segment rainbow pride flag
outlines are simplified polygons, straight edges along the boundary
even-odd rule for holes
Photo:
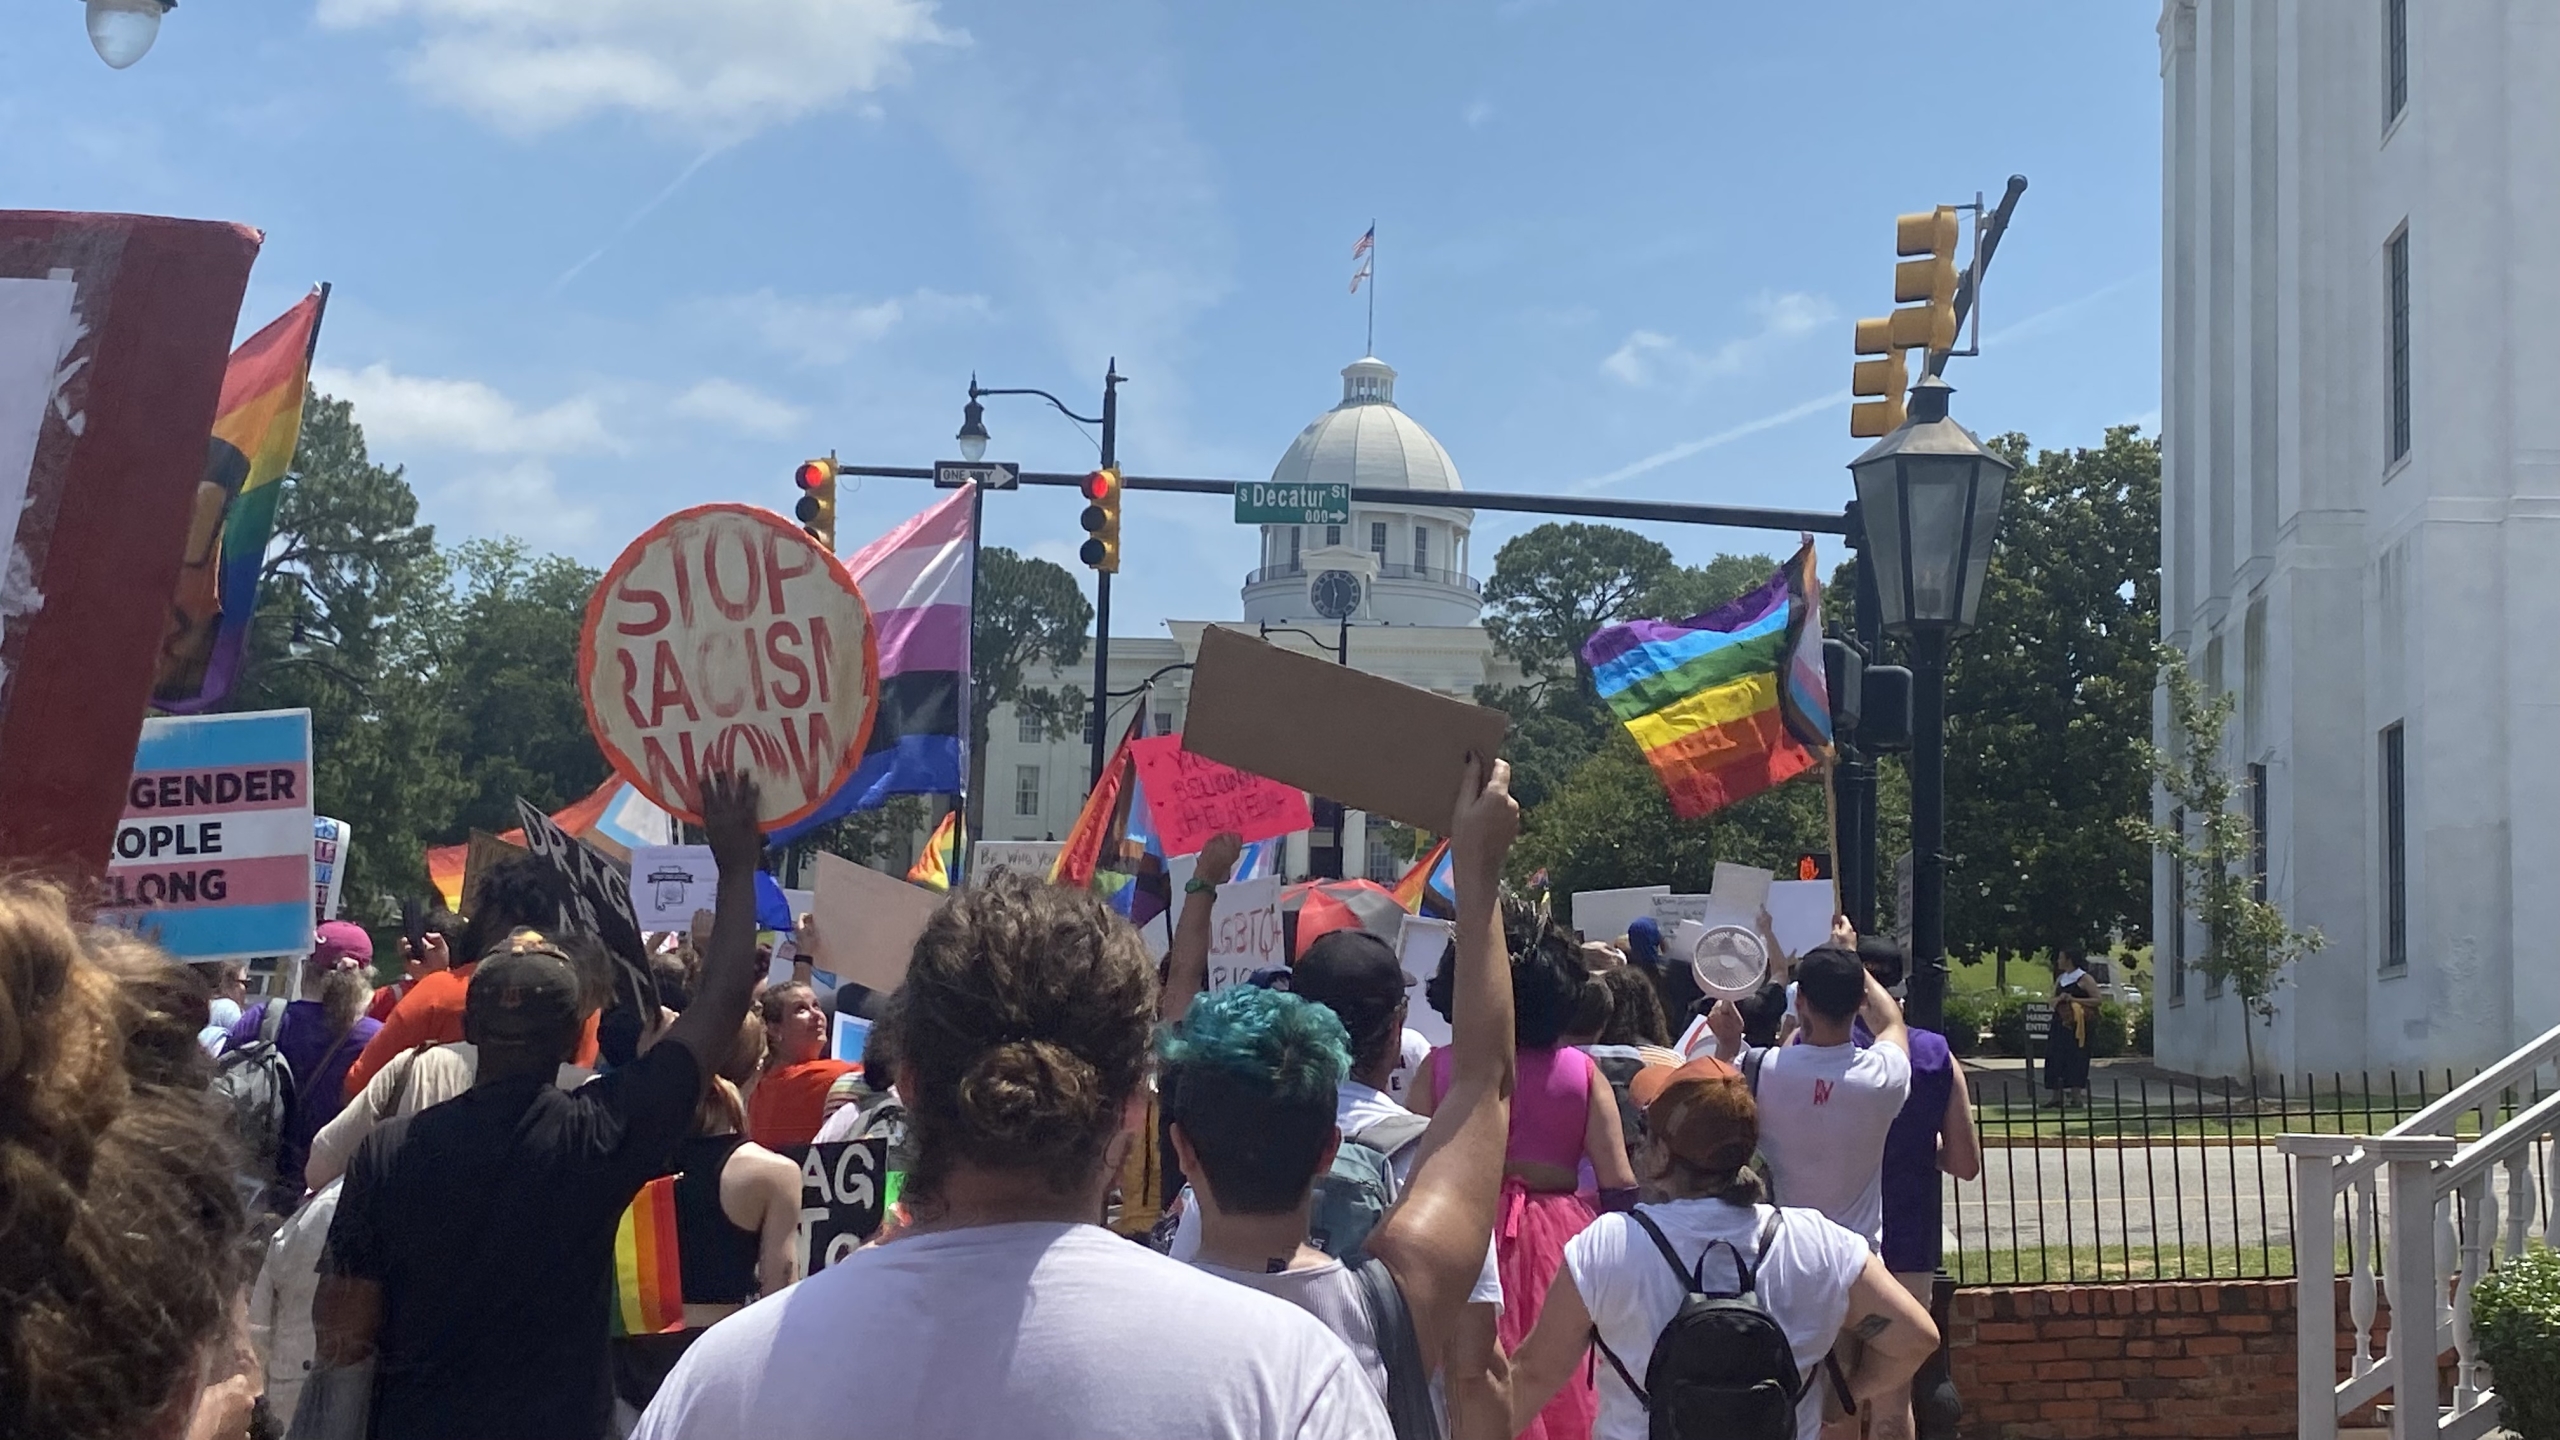
[[[609,1332],[616,1336],[659,1334],[684,1327],[673,1176],[661,1176],[644,1185],[618,1222],[614,1247],[614,1304]]]
[[[1597,690],[1642,750],[1680,818],[1697,819],[1811,769],[1830,746],[1829,707],[1821,647],[1820,593],[1811,538],[1764,585],[1714,610],[1681,621],[1641,620],[1604,627],[1581,649]]]
[[[308,372],[327,298],[322,286],[241,344],[230,356],[212,429],[206,470],[197,487],[188,544],[155,675],[152,704],[162,712],[190,715],[217,709],[229,695],[241,666],[284,476],[291,466],[298,443]]]
[[[929,837],[921,855],[907,874],[910,881],[938,892],[947,892],[951,885],[950,877],[954,866],[957,830],[957,809],[946,811]]]
[[[1454,913],[1454,891],[1453,862],[1448,839],[1444,837],[1418,859],[1392,890],[1397,902],[1410,913],[1425,914],[1430,906],[1443,916]]]

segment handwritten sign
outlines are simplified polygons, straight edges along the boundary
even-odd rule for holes
[[[1219,886],[1214,904],[1212,940],[1207,969],[1207,989],[1213,993],[1247,981],[1255,971],[1286,964],[1284,933],[1279,907],[1281,880],[1276,874]]]
[[[760,781],[763,827],[770,830],[803,818],[835,794],[850,777],[868,739],[878,704],[876,641],[866,608],[848,572],[814,540],[779,515],[743,504],[722,503],[691,508],[659,522],[624,551],[599,583],[587,610],[579,657],[581,687],[592,732],[615,770],[666,811],[699,825],[699,786],[705,773],[734,769]]]
[[[779,1152],[801,1165],[802,1197],[796,1241],[800,1273],[805,1276],[854,1254],[881,1226],[893,1177],[886,1171],[888,1139],[872,1139],[783,1147]]]
[[[313,879],[315,820],[310,790],[311,737],[307,709],[145,720],[135,755],[124,814],[112,841],[99,920],[149,936],[171,954],[189,960],[304,954],[312,944],[315,890]]]
[[[1196,854],[1215,834],[1232,830],[1249,843],[1311,828],[1313,821],[1305,793],[1290,785],[1237,769],[1183,749],[1181,736],[1160,736],[1135,741],[1130,748],[1166,855]]]

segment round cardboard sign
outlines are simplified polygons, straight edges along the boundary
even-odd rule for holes
[[[876,639],[867,608],[846,568],[797,526],[773,512],[740,503],[714,503],[670,515],[632,542],[607,571],[586,608],[578,674],[591,730],[612,768],[662,808],[698,825],[701,777],[732,768],[760,783],[760,825],[770,831],[812,814],[851,778],[875,721],[879,688]]]

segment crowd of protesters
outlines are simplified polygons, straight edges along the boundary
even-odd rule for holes
[[[1587,941],[1500,884],[1519,818],[1501,762],[1470,762],[1451,828],[1455,936],[1424,990],[1451,1040],[1421,1042],[1396,948],[1356,927],[1303,938],[1288,970],[1208,993],[1212,906],[1240,848],[1222,835],[1202,853],[1161,962],[1101,898],[1003,870],[955,890],[926,925],[898,991],[869,999],[862,1055],[829,1054],[833,998],[811,983],[826,940],[804,924],[789,979],[757,945],[755,794],[742,781],[707,781],[700,810],[719,871],[717,901],[688,934],[651,938],[648,990],[614,983],[620,959],[569,925],[564,880],[528,856],[478,876],[467,918],[431,911],[407,924],[396,983],[373,990],[367,932],[324,923],[286,998],[249,1003],[238,966],[174,967],[142,941],[84,923],[75,896],[35,881],[0,885],[0,1295],[0,1433],[102,1440],[252,1436],[583,1440],[843,1436],[1589,1437],[1906,1438],[1934,1354],[1941,1177],[1979,1171],[1963,1075],[1941,1039],[1901,1023],[1899,952],[1845,927],[1743,1003],[1707,999],[1649,921]],[[877,1138],[901,1192],[872,1241],[805,1275],[802,1146]],[[618,1242],[653,1182],[667,1185],[682,1316],[653,1335],[617,1323]]]

